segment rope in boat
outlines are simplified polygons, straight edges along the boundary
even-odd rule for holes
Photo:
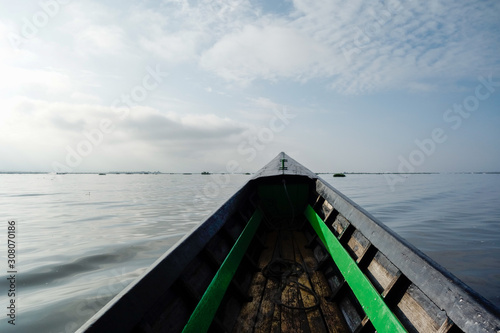
[[[262,271],[262,274],[267,278],[271,279],[279,284],[279,287],[272,300],[275,304],[294,310],[302,310],[307,311],[316,309],[320,305],[320,301],[319,297],[313,289],[297,281],[297,278],[306,272],[306,270],[302,264],[291,260],[283,259],[281,251],[281,240],[282,234],[279,233],[276,245],[277,251],[275,250],[271,261],[266,265]],[[310,306],[294,306],[281,302],[281,295],[287,286],[293,286],[297,289],[297,296],[300,288],[314,297],[314,304]]]
[[[291,278],[294,277],[298,277],[304,273],[305,271],[302,265],[294,261],[277,258],[279,259],[274,259],[264,268],[262,273],[266,277],[278,282],[280,286],[277,292],[272,299],[275,304],[294,310],[302,310],[307,311],[316,309],[320,304],[319,298],[315,291],[311,288]],[[281,302],[281,296],[286,287],[290,285],[295,286],[297,290],[301,289],[312,295],[314,298],[314,304],[310,306],[294,306]]]

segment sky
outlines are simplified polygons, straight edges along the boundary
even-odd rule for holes
[[[101,1],[41,0],[0,2],[0,171],[93,172],[124,171],[197,172],[255,172],[282,151],[316,172],[443,172],[500,171],[500,1],[438,0],[430,2],[406,0],[367,1],[305,0],[268,1],[262,0],[183,0],[148,1],[113,0]]]

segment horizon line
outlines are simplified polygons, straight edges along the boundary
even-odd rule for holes
[[[114,175],[123,174],[169,174],[194,175],[198,174],[202,175],[221,174],[237,174],[246,175],[256,173],[254,172],[243,172],[231,173],[227,172],[189,171],[166,172],[156,171],[107,171],[109,172],[95,171],[69,172],[58,172],[58,173],[43,171],[0,171],[0,174],[44,174],[55,175],[78,174],[94,174],[99,175],[116,174]],[[358,174],[374,174],[378,175],[393,174],[435,174],[500,174],[500,171],[433,171],[411,172],[360,172],[314,172],[318,175],[325,174],[334,174],[338,173],[355,175]]]

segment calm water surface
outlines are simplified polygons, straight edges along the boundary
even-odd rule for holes
[[[0,257],[0,309],[7,307],[8,297],[6,245],[8,220],[17,220],[17,315],[15,328],[8,324],[5,314],[0,317],[0,332],[73,332],[190,230],[202,221],[251,177],[243,175],[110,175],[105,176],[91,175],[0,175],[0,246],[5,249]],[[500,307],[500,175],[441,175],[411,175],[392,192],[383,175],[349,175],[345,178],[333,178],[330,174],[321,176],[399,234],[431,257],[495,304]]]

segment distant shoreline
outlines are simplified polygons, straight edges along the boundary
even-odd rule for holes
[[[159,174],[166,175],[199,175],[204,174],[201,172],[158,172],[160,171],[152,172],[144,171],[122,172],[112,171],[114,172],[82,172],[60,173],[56,174],[52,172],[30,172],[8,171],[0,171],[0,174],[37,174],[60,175],[82,175],[86,174],[103,175],[136,175],[140,174],[145,175],[155,175]],[[500,174],[500,171],[492,172],[481,172],[478,171],[474,172],[416,172],[410,173],[388,172],[342,172],[343,174],[350,175],[387,175],[391,174],[402,175],[413,175],[418,174],[422,175],[437,174]],[[316,175],[323,175],[334,174],[337,172],[320,172]],[[205,173],[208,174],[228,174],[230,173],[216,172]],[[245,175],[251,175],[252,173],[243,173],[234,173],[232,174]]]

